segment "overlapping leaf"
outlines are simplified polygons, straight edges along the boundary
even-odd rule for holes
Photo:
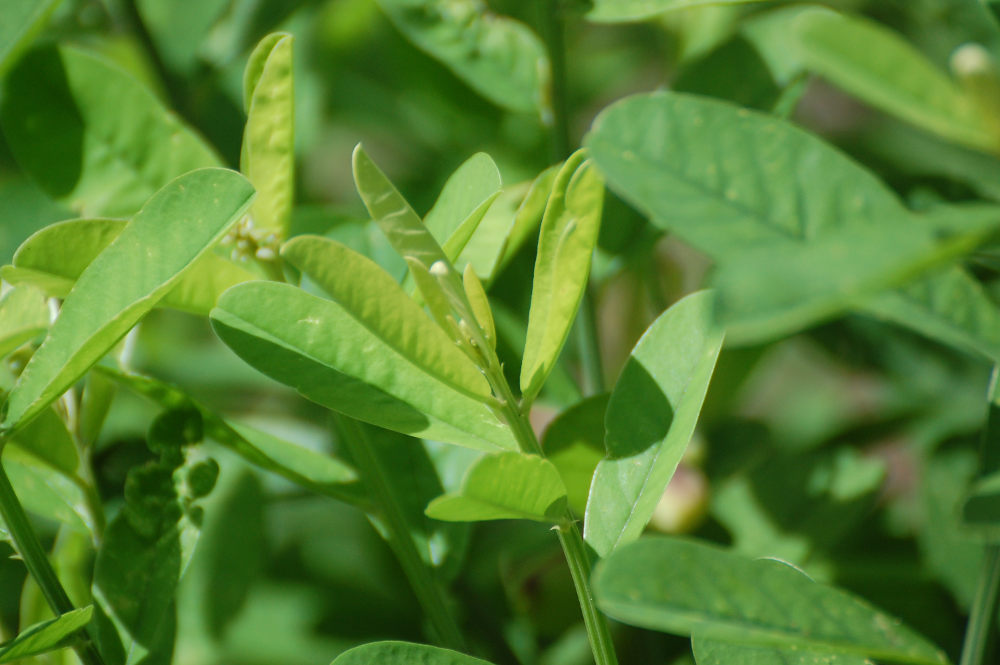
[[[750,560],[713,546],[681,539],[648,538],[623,547],[597,566],[592,582],[599,607],[609,615],[627,623],[666,632],[755,647],[859,657],[902,663],[934,665],[949,662],[939,649],[896,620],[849,593],[815,582],[790,565],[770,559]]]
[[[38,336],[47,329],[49,322],[49,313],[44,294],[39,290],[29,286],[21,286],[6,293],[0,300],[0,357],[5,356],[26,342]]]
[[[638,342],[612,392],[605,417],[607,457],[598,463],[593,479],[587,504],[584,535],[588,543],[603,557],[617,547],[638,538],[651,517],[686,448],[697,421],[722,343],[722,334],[713,328],[711,317],[713,294],[700,291],[680,301],[659,317]]]
[[[19,163],[48,193],[84,216],[129,216],[136,212],[151,195],[176,177],[194,169],[220,165],[215,153],[174,115],[163,108],[150,91],[126,73],[81,49],[64,46],[43,48],[27,54],[8,74],[0,114],[6,139]]]
[[[88,266],[64,301],[60,314],[42,345],[28,363],[9,396],[2,427],[8,431],[20,427],[57,398],[96,362],[176,284],[185,271],[204,255],[246,209],[253,198],[253,189],[245,179],[233,172],[220,169],[202,169],[175,179],[152,198],[108,247]]]
[[[489,13],[483,3],[474,0],[379,0],[379,5],[400,31],[419,48],[446,66],[474,90],[497,105],[514,111],[539,113],[548,108],[549,64],[542,41],[525,25],[510,18]]]
[[[0,25],[0,76],[4,73],[9,65],[19,53],[30,41],[45,23],[52,11],[60,4],[60,0],[12,0],[4,5],[4,20]]]
[[[483,456],[470,467],[459,491],[436,498],[427,507],[427,516],[446,521],[478,521],[502,519],[526,519],[557,524],[564,516],[566,504],[566,488],[555,466],[545,458],[514,452]]]
[[[411,665],[415,663],[422,665],[490,665],[488,662],[450,650],[431,646],[402,642],[373,642],[348,650],[336,658],[331,665],[369,665],[376,663],[383,665]]]
[[[771,665],[778,662],[784,665],[873,665],[873,662],[862,656],[850,654],[833,654],[822,651],[810,651],[786,649],[775,647],[742,644],[717,639],[703,638],[696,629],[692,638],[692,649],[698,665],[731,665],[736,662],[742,665]]]
[[[0,645],[0,663],[8,663],[35,656],[66,646],[75,634],[83,629],[89,622],[93,613],[93,607],[89,605],[63,614],[54,619],[37,624],[27,628],[9,642]]]
[[[527,335],[521,369],[520,384],[524,402],[530,404],[541,388],[556,362],[568,335],[588,281],[591,261],[599,230],[603,203],[604,183],[593,164],[587,160],[583,151],[578,151],[565,162],[555,179],[542,222],[534,274]]]
[[[593,0],[592,6],[586,15],[590,21],[610,23],[640,21],[670,11],[696,7],[735,4],[745,4],[762,0]]]

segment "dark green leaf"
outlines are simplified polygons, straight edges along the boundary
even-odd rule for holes
[[[350,649],[336,658],[331,665],[441,665],[491,665],[485,661],[453,651],[436,647],[402,642],[374,642]]]
[[[822,650],[810,651],[805,650],[742,644],[716,639],[701,637],[696,629],[692,641],[692,647],[698,665],[771,665],[778,663],[785,665],[874,665],[871,661],[859,655],[830,653]]]
[[[610,23],[640,21],[665,12],[696,7],[736,4],[743,4],[762,0],[593,0],[592,7],[587,14],[587,18],[592,21]]]

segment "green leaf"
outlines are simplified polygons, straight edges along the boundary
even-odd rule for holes
[[[21,286],[10,290],[0,298],[0,357],[6,356],[23,344],[45,332],[49,324],[49,313],[44,293],[30,286]]]
[[[590,21],[610,23],[640,21],[670,11],[697,7],[744,4],[763,0],[593,0],[591,10],[585,15]]]
[[[467,297],[471,305],[477,323],[483,332],[486,339],[495,351],[497,339],[495,325],[488,297],[471,264],[467,264],[463,276],[463,281]]]
[[[386,641],[369,643],[351,649],[338,656],[330,665],[371,665],[375,663],[379,665],[412,665],[416,663],[423,665],[490,665],[488,662],[447,649],[411,643]]]
[[[119,235],[126,225],[126,220],[98,219],[69,220],[51,225],[37,232],[22,243],[14,257],[12,266],[4,266],[0,271],[0,276],[12,284],[30,284],[42,289],[51,297],[65,297],[88,265]],[[256,274],[214,253],[207,253],[186,271],[158,305],[200,315],[207,315],[220,294],[232,285],[258,278]]]
[[[555,466],[542,457],[515,452],[484,456],[470,467],[459,491],[438,497],[427,506],[426,514],[435,519],[446,521],[478,521],[502,519],[525,519],[558,524],[563,518],[566,505],[566,488]]]
[[[476,153],[462,164],[447,180],[434,205],[424,218],[424,224],[443,248],[459,230],[467,225],[467,220],[478,213],[479,221],[501,189],[501,179],[499,170],[493,160],[485,153]],[[460,243],[463,248],[478,224],[478,219],[466,233],[464,242]]]
[[[182,78],[196,75],[197,68],[204,64],[206,44],[211,38],[211,30],[231,5],[231,0],[205,0],[180,4],[158,0],[137,0],[136,7],[155,45],[158,54],[172,73]]]
[[[211,317],[216,334],[247,363],[272,378],[293,387],[310,400],[350,416],[400,432],[488,451],[517,448],[512,435],[486,405],[482,396],[458,390],[422,368],[420,357],[407,357],[369,329],[340,304],[313,296],[295,287],[276,283],[252,282],[233,287],[222,296]]]
[[[750,645],[703,637],[695,630],[692,641],[692,648],[698,665],[732,665],[736,663],[743,665],[772,665],[776,663],[784,665],[875,665],[863,656],[849,654],[839,654],[822,651],[807,651],[777,647]]]
[[[399,30],[419,48],[449,68],[455,75],[481,95],[499,106],[513,111],[542,113],[547,110],[550,80],[549,64],[544,45],[531,29],[517,21],[490,13],[483,4],[474,0],[378,0],[378,4]]]
[[[136,212],[151,195],[176,177],[198,168],[219,165],[220,160],[203,141],[161,105],[149,91],[129,75],[101,59],[79,49],[67,46],[36,50],[26,55],[8,75],[0,109],[0,121],[11,149],[21,166],[51,195],[83,216],[128,216]]]
[[[602,556],[606,556],[616,548],[639,537],[652,515],[687,446],[697,421],[722,343],[722,334],[711,325],[713,293],[704,291],[688,296],[671,307],[652,324],[634,348],[611,394],[605,418],[607,457],[597,465],[588,499],[584,532],[585,540]]]
[[[244,78],[244,95],[248,116],[244,133],[241,157],[241,170],[259,192],[250,212],[255,230],[266,238],[272,233],[278,244],[287,236],[294,196],[294,86],[292,68],[293,38],[290,34],[279,33],[263,38],[251,55]]]
[[[88,536],[95,532],[93,518],[88,509],[85,495],[79,484],[49,463],[13,442],[4,446],[2,458],[3,466],[17,495],[27,511],[48,519],[54,520]]]
[[[85,270],[64,302],[60,314],[42,345],[33,356],[9,395],[2,427],[10,431],[23,425],[74,383],[96,362],[177,283],[183,272],[205,254],[246,209],[253,198],[253,189],[240,174],[220,169],[205,169],[190,173],[174,180],[153,197],[118,236]]]
[[[608,393],[587,398],[559,414],[546,429],[541,443],[547,459],[555,465],[566,485],[569,506],[579,515],[584,514],[594,472],[597,465],[605,455],[604,438],[604,421],[609,399]]]
[[[71,478],[77,473],[80,462],[73,436],[68,429],[63,419],[54,408],[46,408],[38,416],[16,433],[12,440],[26,450],[58,471]]]
[[[961,514],[963,525],[976,530],[977,533],[988,535],[992,541],[1000,534],[1000,472],[984,476],[976,481],[971,488],[961,507]]]
[[[530,404],[541,388],[556,362],[568,335],[587,284],[592,256],[599,232],[604,192],[604,183],[593,164],[585,159],[584,151],[578,151],[565,162],[555,179],[542,222],[535,266],[527,335],[521,369],[520,382],[524,404]]]
[[[859,656],[902,663],[929,664],[948,663],[944,653],[896,620],[847,592],[815,582],[790,565],[771,559],[751,560],[710,545],[682,539],[648,538],[625,546],[597,565],[592,582],[599,607],[612,617],[630,624],[671,633],[746,645]]]
[[[174,408],[190,404],[202,414],[205,436],[234,451],[246,460],[262,469],[279,475],[296,484],[354,505],[363,504],[364,496],[355,486],[357,475],[353,469],[339,460],[229,419],[225,419],[192,400],[175,386],[136,373],[124,372],[104,366],[97,366],[98,373],[108,376],[164,408]]]
[[[4,4],[4,20],[0,25],[0,77],[21,51],[34,37],[42,28],[55,8],[59,5],[61,0],[12,0]]]
[[[93,613],[93,607],[89,605],[63,614],[54,619],[36,624],[24,630],[11,641],[0,645],[0,663],[8,663],[38,655],[67,646],[76,633],[81,630],[89,623]]]
[[[896,33],[870,20],[819,8],[801,13],[793,22],[794,46],[806,67],[874,106],[918,126],[960,143],[981,149],[994,150],[1000,145],[1000,125],[960,87],[921,53]]]

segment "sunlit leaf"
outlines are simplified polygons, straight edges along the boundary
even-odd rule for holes
[[[468,241],[492,201],[500,191],[501,183],[499,170],[491,158],[486,153],[477,153],[464,162],[448,179],[442,189],[434,205],[424,218],[425,226],[444,248],[462,227],[471,226],[464,234],[460,234],[453,243],[460,251]],[[468,220],[476,213],[478,218],[469,225]]]
[[[126,73],[102,59],[77,48],[64,46],[56,48],[48,47],[30,52],[8,73],[0,116],[8,144],[21,166],[37,180],[48,193],[83,216],[128,216],[136,212],[148,198],[172,179],[196,168],[220,165],[215,153],[173,114],[164,109],[150,91]]]
[[[255,231],[266,237],[271,233],[279,243],[287,236],[294,196],[294,86],[292,70],[293,38],[290,34],[278,33],[264,38],[251,55],[244,79],[244,96],[248,116],[244,133],[241,160],[241,170],[259,192],[250,212]]]
[[[483,331],[487,340],[495,350],[496,342],[496,329],[488,297],[471,264],[468,264],[464,272],[463,279],[465,291],[478,324]]]
[[[30,286],[22,286],[9,290],[0,300],[0,357],[5,356],[23,344],[45,332],[49,324],[49,312],[44,293]]]
[[[93,607],[89,605],[63,614],[56,618],[26,628],[12,640],[0,645],[0,663],[8,663],[35,656],[69,645],[71,639],[90,622],[93,612]]]
[[[378,0],[379,5],[400,31],[419,48],[446,66],[474,90],[497,105],[514,111],[538,113],[548,108],[549,64],[543,43],[526,25],[506,17],[490,13],[482,3],[475,0]]]
[[[603,557],[618,547],[639,537],[652,515],[687,446],[697,421],[722,343],[722,335],[711,323],[713,293],[700,292],[682,299],[659,317],[637,343],[611,394],[605,419],[607,457],[597,465],[587,504],[584,534],[586,541]]]
[[[546,207],[541,229],[535,268],[527,335],[521,369],[520,383],[524,401],[530,405],[556,362],[568,335],[587,284],[591,261],[599,230],[603,202],[604,184],[594,165],[585,159],[585,154],[580,150],[568,159],[557,175]]]
[[[771,559],[751,560],[710,545],[682,539],[648,538],[625,546],[598,565],[592,581],[599,608],[622,622],[666,632],[757,647],[774,647],[855,656],[902,663],[930,665],[948,663],[944,653],[898,621],[847,592],[815,582],[788,564]]]
[[[186,269],[203,256],[247,208],[253,197],[253,189],[246,180],[234,172],[218,169],[206,169],[193,172],[172,181],[152,198],[117,237],[83,272],[63,304],[59,315],[42,345],[32,357],[9,395],[2,427],[10,431],[24,424],[73,384],[174,287]]]
[[[482,457],[470,467],[459,491],[436,498],[427,507],[426,514],[435,519],[447,521],[478,521],[502,519],[526,519],[557,524],[564,515],[566,504],[566,489],[555,466],[546,459],[533,455],[511,452]]]
[[[670,11],[696,7],[743,4],[762,0],[593,0],[592,7],[586,15],[589,20],[610,23],[640,21]]]
[[[285,284],[253,282],[233,287],[222,296],[211,317],[217,336],[253,367],[267,375],[298,390],[304,396],[324,406],[368,422],[411,435],[445,441],[484,450],[516,449],[510,430],[499,421],[479,394],[458,390],[422,368],[421,360],[404,355],[373,332],[342,306]]]
[[[436,647],[404,642],[374,642],[356,647],[343,653],[335,659],[331,665],[371,665],[375,663],[382,665],[412,665],[416,663],[423,665],[490,665],[488,662],[450,650]]]

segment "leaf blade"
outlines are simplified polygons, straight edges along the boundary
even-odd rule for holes
[[[7,663],[42,654],[55,649],[62,648],[73,634],[83,629],[90,621],[94,607],[89,605],[63,614],[54,619],[37,624],[26,629],[12,640],[0,646],[0,663]]]

